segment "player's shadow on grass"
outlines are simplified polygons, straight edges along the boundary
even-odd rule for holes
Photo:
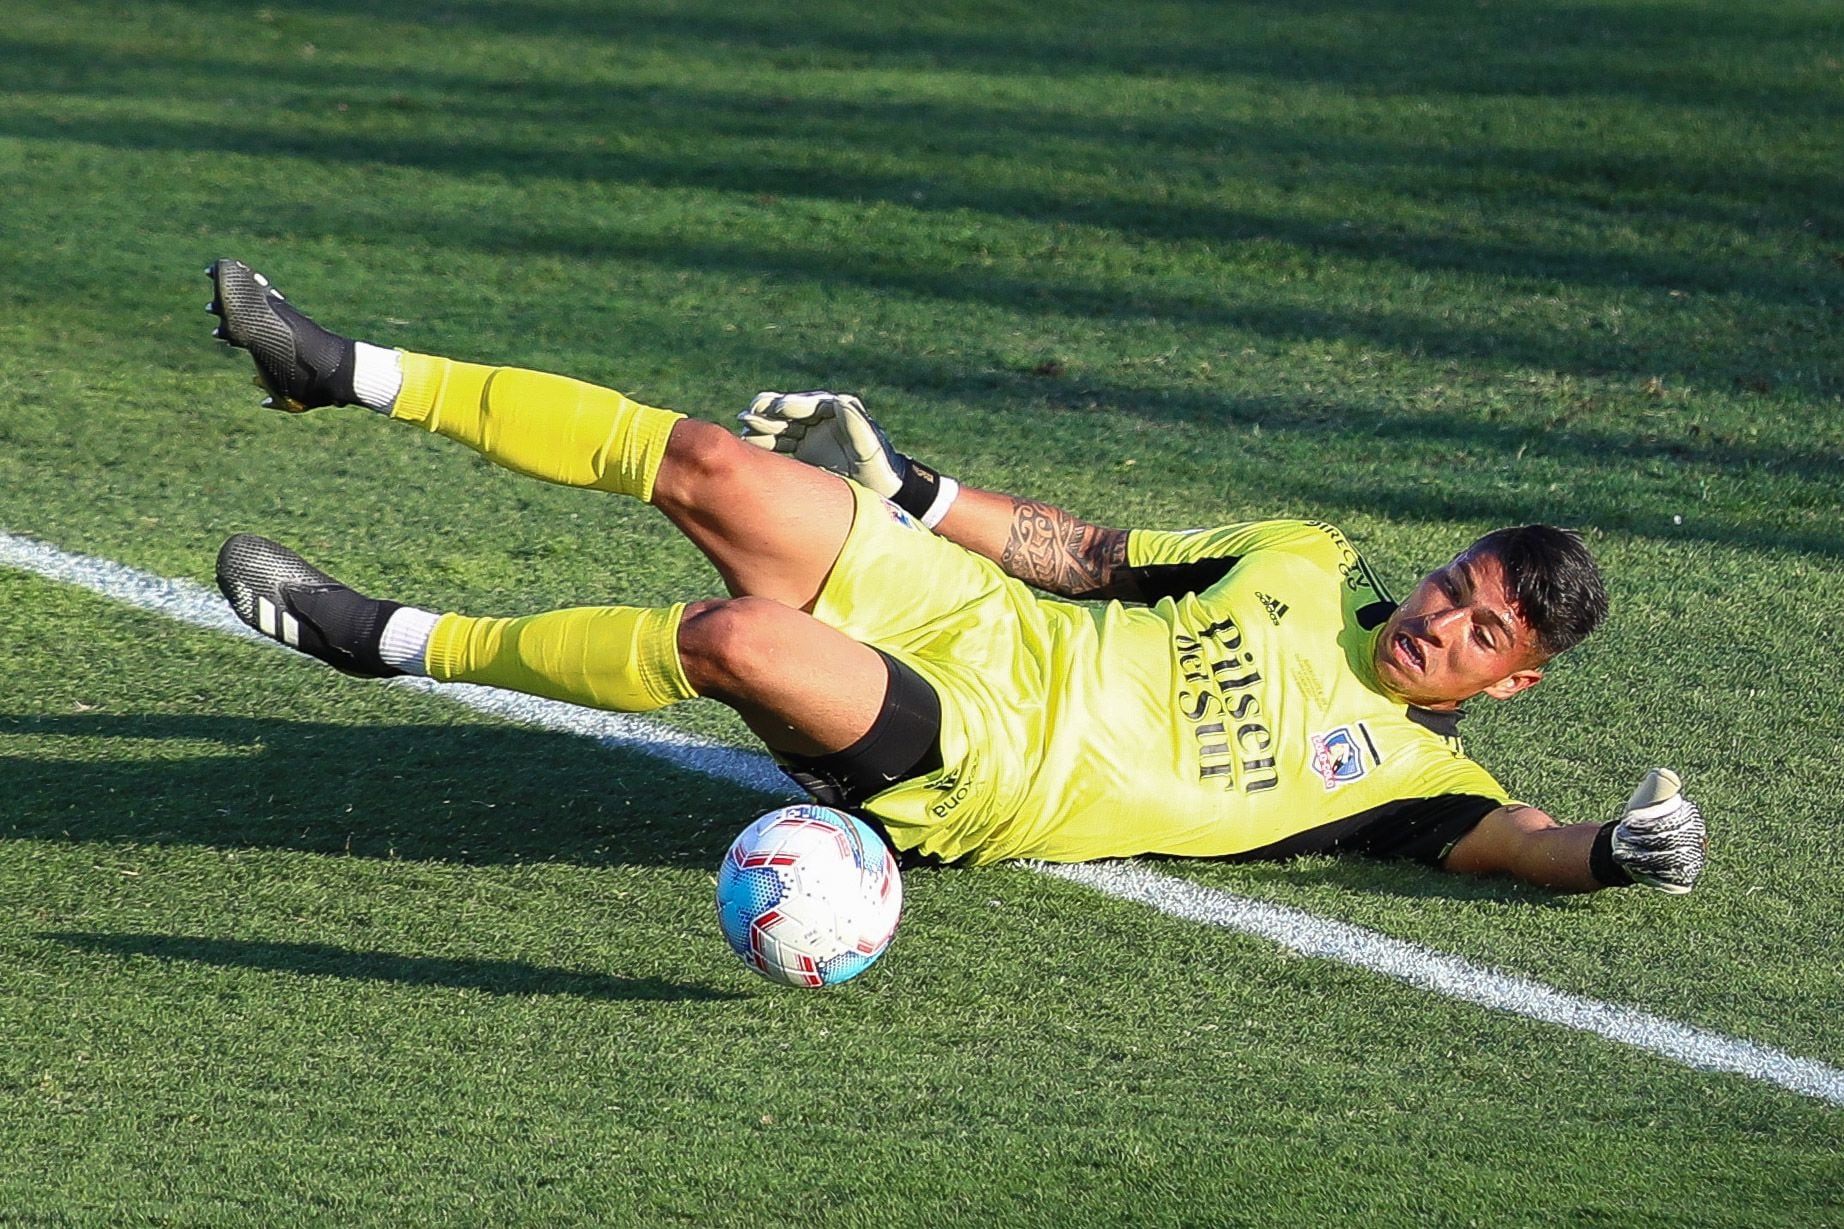
[[[7,782],[7,808],[0,834],[36,839],[277,848],[356,856],[489,864],[560,861],[589,865],[714,866],[736,831],[776,801],[765,794],[710,779],[640,754],[553,732],[464,721],[438,725],[354,726],[237,715],[86,715],[0,717],[0,731],[24,736],[52,749],[71,747],[71,758],[0,756],[0,778]]]
[[[241,716],[78,714],[0,717],[0,732],[83,745],[84,759],[0,757],[0,777],[9,783],[8,814],[0,832],[15,838],[274,848],[352,856],[488,865],[530,862],[712,868],[739,828],[775,799],[582,738],[543,730],[485,724],[354,726]],[[361,952],[315,944],[261,943],[151,935],[51,935],[60,940],[212,962],[473,987],[490,979],[510,993],[586,976],[509,962],[461,961]],[[1501,879],[1459,877],[1398,862],[1311,858],[1239,865],[1239,875],[1400,897],[1477,899],[1554,908],[1557,897]],[[648,983],[591,978],[569,993],[645,998]]]
[[[421,956],[349,949],[327,944],[236,940],[144,933],[44,932],[33,937],[88,951],[257,970],[365,981],[392,982],[409,986],[437,986],[503,995],[569,996],[590,999],[670,1001],[685,1000],[716,1001],[746,998],[743,994],[655,978],[633,978],[535,965],[520,961]]]
[[[1303,857],[1280,862],[1236,864],[1238,876],[1245,883],[1250,880],[1291,887],[1331,887],[1343,893],[1378,895],[1401,899],[1484,901],[1507,906],[1548,909],[1565,908],[1583,897],[1565,896],[1503,876],[1475,876],[1454,874],[1410,862],[1377,860],[1359,856],[1343,857]]]

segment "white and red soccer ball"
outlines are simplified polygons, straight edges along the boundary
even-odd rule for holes
[[[892,938],[902,911],[902,887],[894,856],[873,830],[855,817],[818,804],[788,806],[763,815],[736,838],[723,860],[717,879],[718,922],[728,943],[749,967],[772,981],[799,987],[831,986],[855,977],[879,957]]]

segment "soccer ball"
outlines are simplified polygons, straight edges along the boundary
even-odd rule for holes
[[[799,804],[762,815],[734,840],[719,869],[716,898],[718,921],[728,943],[746,965],[769,980],[800,987],[820,987],[842,983],[865,970],[888,946],[900,917],[903,891],[894,857],[873,830],[855,817],[821,805]]]

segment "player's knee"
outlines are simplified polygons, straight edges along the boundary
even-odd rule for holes
[[[676,424],[669,441],[667,454],[656,483],[656,504],[660,497],[676,497],[690,501],[707,501],[740,483],[746,483],[748,467],[760,461],[763,453],[717,424],[693,419],[684,419]]]
[[[691,685],[701,694],[718,698],[751,691],[752,686],[773,673],[778,636],[776,628],[793,612],[787,606],[767,598],[746,596],[731,599],[702,601],[688,605],[681,619],[678,642],[681,664]]]

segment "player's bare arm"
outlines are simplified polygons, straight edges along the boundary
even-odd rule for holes
[[[1100,527],[1043,502],[963,487],[951,510],[937,526],[937,532],[960,545],[994,560],[1010,575],[1048,593],[1069,598],[1138,600],[1138,588],[1126,567],[1128,530]]]
[[[997,560],[1007,573],[1045,591],[1074,598],[1098,598],[1131,596],[1124,569],[1127,556],[1128,531],[1101,527],[1082,520],[1061,509],[1033,500],[996,496],[1012,508],[1006,544]],[[963,499],[965,515],[971,516],[986,500]]]
[[[1587,892],[1606,886],[1592,871],[1592,852],[1602,826],[1594,823],[1563,825],[1537,807],[1513,804],[1488,813],[1473,830],[1457,842],[1442,864],[1442,869],[1455,873],[1480,875],[1505,874],[1560,892]]]
[[[1702,869],[1707,844],[1705,822],[1698,807],[1682,795],[1679,777],[1666,769],[1654,769],[1640,782],[1618,819],[1605,824],[1587,823],[1562,824],[1537,807],[1514,802],[1489,813],[1448,852],[1441,865],[1448,872],[1468,874],[1505,874],[1560,892],[1585,892],[1629,882],[1677,895],[1690,891]]]

